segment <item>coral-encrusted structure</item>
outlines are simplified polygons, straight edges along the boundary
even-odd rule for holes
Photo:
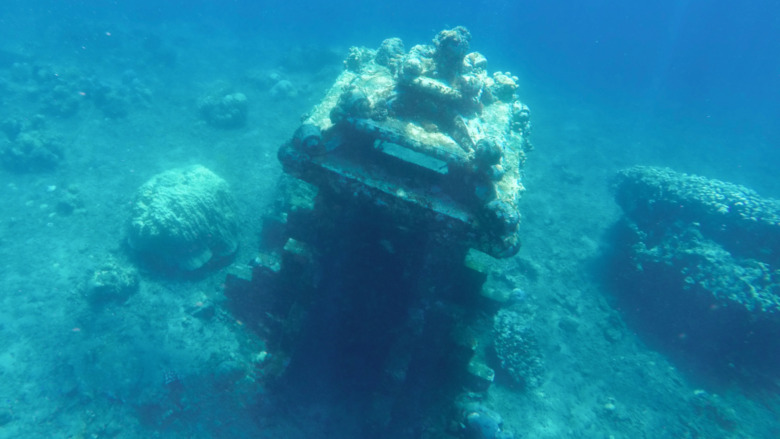
[[[385,40],[378,51],[362,48],[351,49],[345,70],[303,124],[292,141],[280,149],[279,156],[288,173],[323,188],[373,200],[386,206],[389,211],[410,212],[403,217],[423,219],[417,223],[440,232],[442,241],[456,236],[467,241],[467,245],[497,257],[512,256],[518,249],[519,200],[524,190],[522,179],[526,154],[529,150],[530,112],[515,96],[515,80],[504,73],[488,75],[486,58],[477,52],[469,52],[470,34],[464,27],[439,32],[432,45],[417,45],[406,53],[399,38]]]
[[[467,388],[471,400],[490,389],[495,375],[488,351],[494,337],[492,315],[508,294],[497,293],[495,286],[482,290],[483,284],[490,283],[483,260],[513,256],[518,250],[519,201],[524,189],[522,181],[530,128],[528,108],[517,100],[515,79],[505,73],[489,76],[485,57],[469,50],[470,33],[462,26],[440,32],[431,45],[417,45],[406,51],[400,38],[386,39],[378,50],[351,48],[345,63],[346,68],[278,154],[285,172],[276,209],[264,218],[261,248],[251,273],[231,273],[226,283],[234,314],[249,327],[258,328],[270,354],[262,374],[294,382],[321,381],[310,365],[339,374],[331,381],[371,396],[361,417],[365,438],[444,436],[447,430],[463,437],[510,438],[512,433],[488,407],[459,408],[451,422],[441,422],[448,414],[440,411]],[[512,356],[504,350],[525,333],[502,331],[500,349],[509,366],[522,375],[520,356]]]
[[[773,368],[780,366],[780,306],[780,201],[760,197],[750,189],[734,184],[676,172],[669,169],[639,166],[620,171],[615,187],[617,200],[626,214],[616,228],[615,257],[615,277],[621,280],[620,297],[629,303],[623,308],[632,312],[661,340],[702,357],[708,367],[730,370],[735,366]]]

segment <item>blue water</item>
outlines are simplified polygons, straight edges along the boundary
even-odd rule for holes
[[[671,332],[674,344],[654,337],[652,328],[669,322],[635,322],[637,311],[623,309],[602,258],[615,243],[612,226],[622,218],[609,185],[618,170],[633,165],[659,166],[743,185],[768,198],[780,199],[780,2],[674,1],[440,1],[344,2],[173,0],[167,1],[3,0],[0,6],[0,136],[0,377],[0,438],[252,438],[495,437],[496,415],[515,438],[686,437],[780,437],[780,388],[777,373],[762,371],[762,364],[779,364],[777,346],[726,366],[710,364],[741,350],[728,326],[718,328],[731,350],[714,356],[708,346],[685,346],[687,334]],[[382,384],[403,344],[391,337],[375,340],[360,331],[360,322],[330,320],[348,310],[370,314],[377,305],[356,292],[366,282],[385,298],[395,292],[376,278],[389,275],[411,290],[409,273],[385,273],[355,249],[348,261],[364,271],[353,279],[325,279],[329,289],[351,291],[306,321],[310,337],[300,342],[300,360],[276,357],[269,328],[253,324],[267,298],[226,298],[226,273],[245,270],[257,254],[263,216],[273,208],[281,169],[275,154],[338,76],[350,45],[377,48],[386,37],[401,37],[407,50],[458,24],[469,28],[472,48],[488,58],[488,71],[508,71],[519,78],[518,98],[531,108],[534,148],[526,162],[521,252],[502,268],[498,281],[514,294],[510,306],[529,319],[544,365],[537,389],[522,389],[500,374],[477,410],[488,417],[470,431],[443,398],[462,373],[435,362],[437,369],[410,370],[404,396],[383,392]],[[160,171],[202,163],[226,181],[238,201],[239,249],[233,260],[197,276],[180,278],[152,271],[135,260],[125,241],[133,197],[139,187]],[[435,316],[450,313],[446,299],[417,303],[401,294],[381,306],[389,319],[364,325],[381,334],[419,324],[438,337],[450,337]],[[246,122],[228,128],[207,124],[198,108],[207,96],[240,92],[248,98]],[[95,281],[118,267],[137,273],[137,287],[96,297]],[[392,242],[367,245],[388,251],[387,266],[397,263]],[[33,159],[12,156],[24,146]],[[437,340],[430,340],[430,358],[436,358]],[[333,271],[344,261],[333,256]],[[307,319],[291,312],[285,319]]]

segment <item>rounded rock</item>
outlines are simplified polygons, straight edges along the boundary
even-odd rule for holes
[[[129,265],[119,261],[112,257],[108,257],[98,268],[91,272],[86,284],[86,292],[91,302],[95,304],[100,304],[115,301],[123,301],[139,289],[139,278],[137,270],[133,267]]]
[[[134,200],[128,235],[128,245],[142,260],[153,268],[163,270],[195,271],[211,263],[224,261],[235,253],[238,247],[238,226],[235,202],[225,181],[203,166],[196,165],[191,167],[169,170],[154,176],[139,189]]]
[[[209,124],[215,127],[222,128],[239,128],[245,126],[247,119],[248,105],[246,96],[242,93],[234,93],[221,96],[217,95],[212,95],[204,97],[198,104],[198,108],[202,118]]]

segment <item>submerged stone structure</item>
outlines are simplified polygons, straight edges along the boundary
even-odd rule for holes
[[[724,370],[737,366],[776,374],[780,361],[780,201],[761,197],[750,189],[734,184],[676,172],[666,168],[638,166],[619,172],[615,187],[616,199],[626,214],[617,227],[615,270],[620,281],[620,296],[631,304],[624,309],[633,310],[640,322],[645,322],[653,335],[668,343],[700,356],[709,366]]]
[[[477,52],[469,52],[470,33],[463,27],[440,32],[432,45],[416,45],[407,53],[399,39],[386,40],[378,51],[362,48],[351,49],[345,70],[295,134],[294,139],[280,149],[279,156],[287,173],[326,190],[347,193],[376,205],[387,206],[382,210],[402,213],[407,220],[414,219],[417,227],[426,227],[444,243],[456,236],[466,245],[496,257],[512,256],[521,246],[517,234],[520,217],[518,202],[525,189],[522,182],[524,161],[529,150],[530,110],[514,96],[517,84],[506,74],[488,75],[486,59]]]
[[[366,392],[372,396],[360,418],[367,437],[421,437],[423,425],[436,423],[439,434],[479,438],[510,438],[499,417],[478,402],[496,376],[489,356],[494,342],[493,315],[508,296],[489,281],[490,259],[512,257],[520,247],[518,229],[526,154],[530,151],[530,110],[518,100],[516,79],[505,73],[488,74],[486,58],[469,47],[471,35],[464,27],[440,31],[431,44],[413,46],[408,52],[399,38],[386,39],[377,50],[351,47],[343,71],[278,154],[285,171],[276,207],[264,218],[262,244],[251,272],[231,274],[226,283],[235,314],[262,335],[268,355],[261,375],[293,385],[323,378],[310,368],[317,363],[328,381],[347,383],[339,392]],[[454,419],[442,425],[441,401],[456,402]],[[502,347],[512,343],[503,334]]]

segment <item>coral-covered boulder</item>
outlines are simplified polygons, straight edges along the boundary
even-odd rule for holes
[[[125,263],[112,257],[108,257],[96,269],[91,271],[85,285],[85,292],[89,300],[94,304],[98,305],[113,302],[121,302],[126,300],[139,289],[139,280],[138,271],[131,265]]]
[[[514,311],[503,309],[496,313],[494,320],[494,345],[495,353],[501,367],[514,382],[524,388],[531,388],[536,387],[540,384],[544,371],[543,362],[536,335],[528,318]]]
[[[614,226],[609,278],[613,278],[620,307],[640,329],[662,347],[688,361],[692,360],[706,370],[732,376],[737,372],[745,377],[755,374],[767,374],[776,380],[780,374],[780,303],[780,201],[763,197],[745,186],[656,167],[636,166],[619,172],[615,181],[615,197],[626,215]]]
[[[154,176],[139,189],[134,200],[128,235],[128,244],[144,262],[157,269],[191,271],[225,260],[234,254],[238,246],[238,227],[235,202],[225,181],[203,166],[196,165],[191,167],[170,170]]]
[[[52,170],[57,167],[63,158],[63,146],[59,140],[48,136],[38,131],[24,131],[17,135],[13,141],[6,142],[0,146],[0,162],[9,170],[20,173],[46,171]]]
[[[198,105],[198,108],[202,118],[209,124],[215,127],[222,128],[238,128],[242,127],[246,124],[248,111],[247,97],[242,93],[232,93],[221,95],[209,95],[201,99]]]

